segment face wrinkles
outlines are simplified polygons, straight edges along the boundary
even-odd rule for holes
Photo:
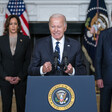
[[[17,20],[16,18],[12,18],[10,21],[9,28],[9,34],[17,34],[18,25]]]
[[[56,39],[57,40],[61,40],[62,36],[63,37],[65,30],[66,32],[67,25],[64,24],[64,18],[62,17],[59,17],[55,18],[51,18],[50,22],[49,27],[52,37]]]

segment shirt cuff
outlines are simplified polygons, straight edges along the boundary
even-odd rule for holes
[[[43,74],[47,74],[45,73],[43,73],[42,68],[43,70],[43,66],[41,66],[40,69],[40,73],[43,77],[45,75]]]
[[[73,70],[72,74],[69,73],[70,76],[74,76],[75,74],[75,68],[73,66]]]

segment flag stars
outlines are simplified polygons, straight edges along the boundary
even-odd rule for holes
[[[7,7],[10,13],[11,11],[11,14],[17,14],[19,17],[25,10],[25,8],[23,0],[15,0],[17,1],[13,0],[9,0],[11,1],[9,2]]]

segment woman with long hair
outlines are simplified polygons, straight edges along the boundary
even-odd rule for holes
[[[14,92],[15,94],[17,108],[17,112],[25,112],[25,101],[26,87],[27,75],[27,71],[30,61],[31,53],[30,40],[28,36],[22,35],[22,33],[20,33],[21,29],[21,23],[18,16],[14,15],[10,15],[6,20],[4,32],[4,36],[0,36],[0,85],[1,89],[2,107],[2,112],[11,112],[12,98]]]

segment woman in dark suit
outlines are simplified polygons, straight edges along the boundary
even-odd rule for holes
[[[12,99],[13,93],[13,89],[14,91],[16,99],[17,111],[18,112],[24,112],[25,110],[25,101],[26,87],[27,73],[27,69],[29,65],[30,61],[31,54],[30,41],[29,37],[27,36],[22,35],[20,32],[21,28],[21,24],[19,19],[18,16],[14,15],[10,15],[7,19],[5,24],[5,28],[4,35],[0,37],[0,84],[1,88],[2,106],[2,112],[11,112]]]

